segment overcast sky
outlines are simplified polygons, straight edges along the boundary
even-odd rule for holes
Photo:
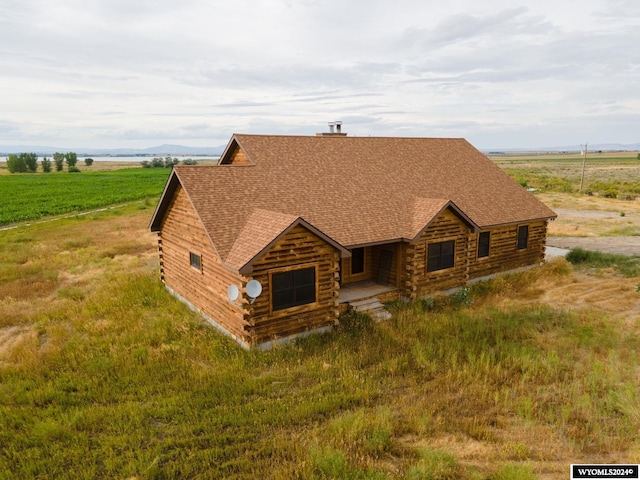
[[[328,121],[342,120],[346,133],[359,136],[465,137],[478,148],[536,147],[588,143],[640,143],[640,2],[636,0],[540,0],[524,2],[509,0],[232,0],[0,0],[0,145],[41,145],[65,147],[142,148],[167,143],[195,146],[225,145],[232,133],[309,134],[328,130]]]

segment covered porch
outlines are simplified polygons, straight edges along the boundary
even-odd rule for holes
[[[400,299],[400,291],[397,287],[390,285],[382,285],[377,283],[372,280],[365,280],[341,286],[339,293],[339,310],[341,315],[347,312],[350,308],[372,314],[376,318],[378,311],[385,311],[381,302],[393,301]],[[388,318],[387,313],[383,313],[384,318]]]
[[[381,302],[397,300],[399,296],[399,283],[401,263],[397,260],[401,257],[401,246],[398,241],[391,244],[376,245],[360,247],[351,249],[352,257],[341,259],[339,301],[340,313],[344,313],[347,309],[355,304],[373,300]]]
[[[376,297],[385,297],[386,302],[386,297],[393,296],[388,294],[394,294],[398,295],[399,291],[397,287],[390,285],[382,285],[377,283],[372,280],[363,280],[365,281],[356,282],[341,286],[339,293],[339,302],[340,304],[353,302]]]

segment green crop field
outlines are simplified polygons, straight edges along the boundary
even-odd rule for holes
[[[0,226],[16,222],[38,219],[45,216],[62,214],[71,212],[84,211],[109,205],[159,196],[170,172],[168,169],[154,169],[128,168],[119,170],[107,171],[85,172],[74,174],[20,174],[0,176]]]

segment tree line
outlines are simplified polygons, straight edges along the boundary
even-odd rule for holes
[[[77,172],[81,171],[77,167],[78,158],[76,152],[69,152],[65,153],[57,152],[52,155],[52,160],[44,156],[41,161],[40,165],[43,172],[47,173],[52,171],[52,165],[58,173],[63,170],[66,163],[68,172]],[[34,153],[21,153],[19,154],[12,154],[8,155],[6,163],[10,173],[35,173],[38,168],[38,156]],[[93,158],[85,158],[84,162],[86,166],[91,166],[93,162]]]
[[[178,165],[180,162],[178,158],[168,156],[164,158],[156,157],[151,160],[152,161],[145,160],[140,163],[143,168],[173,168],[173,166]],[[182,161],[182,165],[196,165],[197,161],[189,158]]]

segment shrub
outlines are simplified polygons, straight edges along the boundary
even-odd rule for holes
[[[424,297],[417,300],[420,305],[423,311],[431,311],[435,309],[436,307],[436,302],[434,298],[432,297]]]
[[[34,153],[21,153],[19,157],[23,158],[26,165],[28,171],[34,173],[36,172],[37,168],[37,162],[38,156]]]
[[[577,264],[586,263],[590,257],[590,252],[581,248],[574,248],[565,256],[566,260],[573,264]]]
[[[630,277],[640,274],[640,257],[635,257],[617,254],[613,254],[590,251],[579,248],[574,248],[566,255],[566,260],[575,265],[584,264],[596,268],[613,268],[620,272],[622,275]]]
[[[619,191],[618,186],[612,183],[599,181],[595,181],[591,182],[588,188],[590,191],[597,192],[601,196],[608,198],[617,198]]]
[[[168,156],[167,156],[164,161],[164,166],[167,168],[174,168],[172,167],[179,164],[179,160],[176,158],[172,158]]]
[[[86,166],[90,166],[93,164],[94,160],[91,158],[85,158],[84,161]]]
[[[67,163],[69,171],[73,171],[71,169],[76,166],[78,158],[77,159],[77,154],[74,152],[67,152],[64,156],[65,162]]]
[[[7,167],[10,173],[25,173],[27,170],[27,166],[24,157],[13,154],[10,154],[7,159]]]
[[[182,164],[185,165],[197,165],[197,161],[189,158],[182,161]]]
[[[53,155],[53,159],[55,164],[56,171],[60,172],[61,171],[63,170],[64,162],[64,158],[65,158],[64,154],[59,152],[55,152]]]
[[[43,172],[47,173],[51,172],[51,160],[44,156],[41,162]]]
[[[68,167],[68,172],[75,173],[80,172],[80,170],[74,165]]]
[[[472,306],[474,302],[471,293],[471,289],[468,287],[464,287],[459,289],[450,297],[450,301],[451,305],[457,308],[467,307]]]

